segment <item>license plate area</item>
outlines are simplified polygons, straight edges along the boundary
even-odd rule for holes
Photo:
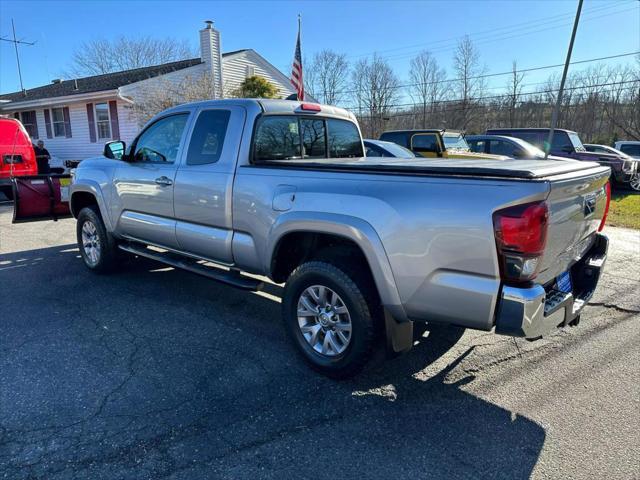
[[[556,287],[555,289],[563,293],[571,293],[573,290],[571,275],[570,271],[566,271],[558,276],[556,280]]]

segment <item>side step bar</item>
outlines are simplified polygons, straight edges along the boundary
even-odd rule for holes
[[[118,246],[121,250],[166,264],[173,267],[182,269],[244,290],[257,291],[262,289],[264,283],[231,270],[224,270],[220,268],[205,265],[194,260],[190,260],[177,254],[166,251],[162,252],[152,250],[143,245],[138,245],[130,243],[118,244]]]

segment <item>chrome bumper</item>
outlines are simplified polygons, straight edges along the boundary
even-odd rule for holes
[[[593,295],[606,259],[608,244],[608,238],[598,233],[593,245],[580,261],[571,267],[573,291],[567,294],[551,288],[546,289],[539,285],[523,288],[508,286],[503,286],[496,315],[496,333],[498,334],[535,339],[549,333],[559,327],[568,325],[578,317],[586,304]]]

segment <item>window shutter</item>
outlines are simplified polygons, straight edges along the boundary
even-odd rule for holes
[[[52,128],[50,114],[50,110],[48,109],[44,109],[45,125],[47,138],[50,139],[52,138]]]
[[[93,103],[86,104],[86,105],[89,129],[90,143],[96,143],[96,129],[94,115]]]
[[[65,134],[66,138],[71,138],[72,136],[70,120],[70,116],[69,109],[68,107],[63,107],[63,115],[65,127]]]
[[[117,108],[117,101],[109,101],[109,108],[111,127],[111,138],[115,140],[120,140],[119,124]]]
[[[33,138],[37,139],[39,138],[39,134],[37,122],[37,110],[36,112],[35,110],[31,112],[32,116],[33,132],[35,134]]]

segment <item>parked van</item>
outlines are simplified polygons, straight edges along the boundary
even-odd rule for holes
[[[38,170],[34,149],[30,138],[26,130],[19,120],[7,117],[0,117],[0,192],[4,193],[7,197],[11,198],[11,177],[38,175]]]

